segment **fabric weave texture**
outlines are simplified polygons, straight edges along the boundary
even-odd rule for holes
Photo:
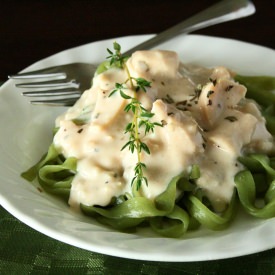
[[[200,262],[196,262],[178,263],[143,261],[114,257],[88,251],[57,241],[34,230],[17,219],[0,206],[0,274],[5,275],[18,274],[22,275],[27,274],[35,275],[58,274],[69,274],[122,275],[131,275],[138,274],[159,275],[176,274],[187,275],[211,275],[218,274],[229,275],[233,274],[266,275],[275,275],[275,249],[270,250],[246,256],[229,259]]]

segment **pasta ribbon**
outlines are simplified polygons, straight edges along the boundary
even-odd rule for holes
[[[193,195],[189,195],[188,200],[187,198],[186,203],[188,210],[189,214],[193,217],[201,224],[207,228],[213,230],[220,230],[224,229],[229,226],[230,223],[233,219],[236,212],[237,203],[236,192],[234,192],[231,201],[228,206],[224,212],[220,214],[216,213],[211,210],[197,197]]]
[[[173,178],[169,184],[168,188],[153,201],[142,196],[132,197],[112,207],[107,207],[105,208],[97,206],[93,206],[81,205],[81,209],[86,215],[95,216],[99,221],[121,230],[137,226],[137,225],[147,221],[155,232],[167,237],[178,237],[182,235],[187,231],[189,223],[189,216],[185,210],[175,205],[176,197],[176,191],[177,183],[182,179],[182,174]]]
[[[61,155],[57,151],[53,144],[51,144],[46,155],[42,157],[42,158],[36,165],[32,167],[27,171],[21,174],[22,177],[30,181],[35,180],[36,176],[40,184],[47,192],[59,195],[63,197],[67,200],[69,197],[71,187],[71,183],[76,172],[77,159],[72,157],[66,159]]]
[[[239,199],[242,205],[247,212],[252,215],[259,218],[268,218],[275,217],[275,169],[271,166],[273,162],[265,155],[257,154],[253,154],[246,157],[242,157],[238,160],[245,165],[248,169],[238,173],[235,177],[235,181]],[[265,190],[257,189],[257,182],[260,178],[260,185],[264,179],[267,184]],[[259,202],[263,205],[258,206]]]
[[[237,75],[233,78],[242,84],[247,87],[247,92],[246,96],[255,100],[259,104],[261,105],[262,109],[262,115],[265,117],[266,121],[267,128],[274,137],[275,135],[275,97],[274,93],[275,85],[275,77],[271,76],[249,76]]]

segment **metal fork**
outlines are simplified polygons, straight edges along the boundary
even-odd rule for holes
[[[58,106],[72,106],[81,95],[81,93],[91,87],[91,81],[97,67],[97,64],[75,63],[52,67],[30,72],[17,74],[8,76],[11,79],[32,79],[32,82],[16,84],[16,87],[35,89],[37,90],[28,91],[21,93],[25,96],[32,97],[43,97],[39,100],[31,100],[31,104],[44,104]],[[178,24],[160,33],[154,37],[138,45],[124,53],[125,55],[129,55],[138,50],[145,50],[150,49],[182,33],[188,33],[216,24],[252,15],[255,11],[255,7],[251,1],[247,0],[223,0],[201,12]],[[34,82],[33,79],[43,79],[47,79],[47,81],[38,82]]]
[[[9,76],[10,79],[31,80],[33,82],[19,83],[15,84],[16,87],[21,88],[27,88],[32,90],[22,92],[22,95],[33,98],[40,98],[36,100],[29,101],[34,104],[57,106],[72,106],[81,95],[83,91],[84,91],[91,87],[91,80],[98,65],[83,63],[71,63],[68,64],[45,68],[43,69]],[[36,81],[34,80],[46,79],[46,81]]]

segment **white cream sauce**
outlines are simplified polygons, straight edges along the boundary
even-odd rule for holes
[[[209,69],[188,65],[181,64],[176,53],[169,51],[137,51],[127,62],[131,76],[144,78],[152,82],[146,93],[140,91],[138,96],[144,107],[154,113],[153,121],[164,123],[162,127],[155,127],[155,131],[146,135],[143,140],[149,147],[151,154],[142,154],[142,162],[146,163],[146,176],[148,180],[148,187],[144,184],[141,191],[145,197],[153,199],[165,190],[171,179],[183,171],[188,171],[193,164],[198,164],[202,175],[197,182],[198,188],[202,189],[218,210],[222,210],[231,199],[234,187],[234,176],[242,167],[237,161],[238,157],[246,151],[253,152],[270,152],[273,148],[273,138],[266,129],[265,122],[256,103],[250,100],[245,99],[246,88],[234,81],[231,74],[226,68],[220,67]],[[110,92],[114,89],[116,83],[123,83],[127,77],[125,72],[120,69],[111,69],[94,77],[92,87],[84,93],[77,103],[64,114],[56,119],[56,126],[60,128],[54,138],[54,144],[65,157],[75,156],[78,160],[77,173],[72,183],[69,205],[78,208],[79,204],[107,206],[112,198],[131,191],[131,182],[134,175],[134,168],[137,162],[136,156],[127,149],[121,151],[122,146],[128,141],[128,136],[124,132],[125,127],[131,120],[131,114],[124,111],[127,100],[122,98],[118,93],[109,97]],[[200,83],[202,88],[198,94],[194,93]],[[131,95],[134,92],[129,89],[125,92]]]

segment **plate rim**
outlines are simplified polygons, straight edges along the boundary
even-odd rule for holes
[[[244,254],[244,251],[226,256],[224,254],[216,255],[205,255],[204,257],[193,259],[186,256],[181,259],[181,257],[165,257],[165,260],[163,257],[168,255],[159,254],[148,256],[146,252],[142,255],[134,251],[123,253],[122,248],[118,249],[113,248],[106,252],[106,248],[99,245],[92,245],[93,250],[90,245],[84,242],[80,242],[77,238],[69,236],[65,236],[59,232],[55,232],[51,227],[49,228],[42,224],[25,213],[20,213],[20,209],[16,209],[8,199],[2,196],[0,191],[0,205],[19,220],[36,230],[47,236],[48,236],[62,242],[84,249],[108,255],[139,260],[179,262],[189,262],[198,261],[215,260],[247,255],[265,250],[270,249],[275,247],[275,243],[259,250],[257,247],[247,250]],[[72,51],[76,51],[83,47],[88,47],[94,44],[99,44],[114,41],[113,39],[106,39],[94,42],[67,49],[37,61],[24,69],[23,71],[26,71],[45,63],[61,54]],[[272,51],[275,55],[275,50],[259,45],[232,39],[219,37],[200,35],[189,35],[187,37],[203,39],[205,38],[229,41],[244,44],[248,46],[259,47],[263,49]],[[136,38],[145,39],[144,40],[153,35],[133,35],[116,38],[115,40]],[[11,80],[7,80],[0,88],[0,99],[5,89],[11,82]],[[157,239],[161,239],[165,241],[167,239],[157,237]]]

